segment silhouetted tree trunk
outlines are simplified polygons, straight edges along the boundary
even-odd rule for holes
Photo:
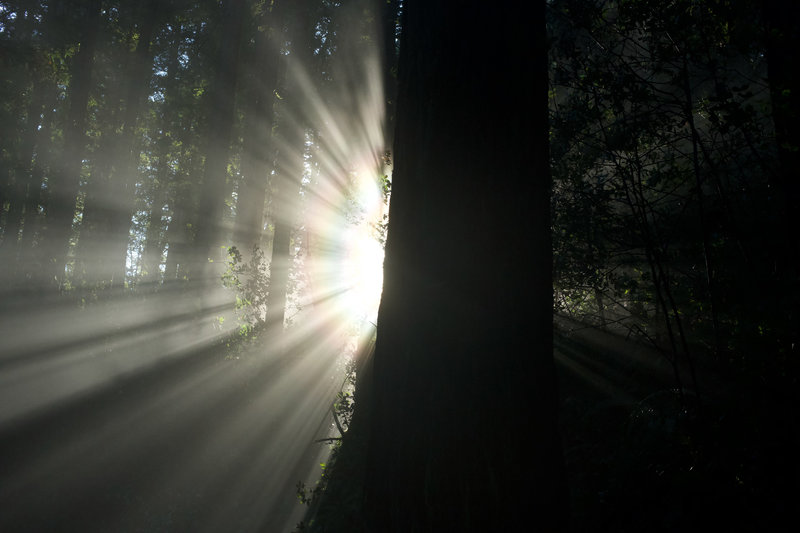
[[[41,187],[41,182],[35,183],[33,171],[33,164],[39,128],[43,128],[41,120],[41,115],[47,96],[47,81],[35,76],[35,64],[29,66],[34,75],[32,97],[26,115],[25,131],[22,137],[20,156],[16,163],[15,181],[11,189],[10,203],[3,234],[3,239],[0,243],[0,264],[6,265],[8,270],[4,273],[4,279],[13,279],[19,257],[21,239],[20,238],[21,231],[31,229],[24,226],[27,211],[31,209],[29,198],[38,196],[37,186]]]
[[[24,126],[16,133],[7,123],[0,127],[0,144],[3,148],[3,152],[16,152],[10,167],[0,163],[0,264],[7,266],[0,274],[0,281],[3,285],[12,283],[17,257],[17,251],[24,212],[26,193],[29,184],[32,158],[34,153],[37,129],[40,124],[40,114],[45,100],[44,81],[37,71],[36,64],[41,61],[37,54],[30,53],[27,48],[32,48],[30,41],[34,33],[33,13],[26,12],[15,20],[19,25],[19,33],[24,36],[22,42],[18,44],[18,53],[25,56],[25,72],[30,76],[30,85],[25,84],[26,89],[30,88],[31,97],[26,107]],[[10,149],[18,142],[17,150]]]
[[[289,277],[290,257],[289,249],[291,240],[291,229],[290,222],[281,220],[275,223],[275,231],[273,236],[270,266],[270,277],[269,290],[266,300],[267,312],[266,310],[265,324],[270,334],[281,333],[284,324],[287,295],[287,286]]]
[[[556,428],[556,389],[552,353],[552,297],[544,2],[529,2],[510,8],[476,0],[453,4],[441,1],[405,2],[401,45],[393,190],[372,388],[372,427],[364,505],[369,531],[551,531],[562,529],[566,518],[560,446]]]
[[[164,204],[172,203],[172,211],[175,212],[175,202],[170,199],[169,190],[170,181],[174,176],[170,159],[172,144],[171,133],[168,128],[174,124],[176,112],[172,106],[167,106],[163,112],[163,119],[166,126],[159,134],[156,151],[158,159],[157,173],[151,187],[152,204],[148,216],[144,250],[142,259],[143,263],[142,281],[149,284],[156,284],[161,278],[160,266],[166,242],[166,232],[162,218]],[[179,69],[178,52],[177,42],[173,42],[169,48],[166,71],[167,75],[164,86],[165,99],[170,100],[177,97],[177,84],[176,77]]]
[[[75,211],[86,142],[85,125],[92,70],[100,16],[100,0],[91,0],[85,8],[85,17],[80,47],[71,67],[69,93],[69,107],[66,124],[64,128],[64,146],[61,159],[51,173],[48,183],[48,194],[46,224],[44,239],[46,262],[43,266],[43,284],[61,283],[63,279]]]
[[[166,255],[163,279],[165,283],[183,279],[187,269],[190,235],[187,225],[196,202],[192,193],[197,187],[199,180],[191,177],[201,173],[196,157],[185,154],[181,156],[181,146],[192,143],[188,134],[196,128],[197,118],[195,113],[185,117],[185,125],[181,119],[181,91],[179,49],[180,41],[189,37],[183,32],[179,32],[171,43],[167,68],[168,78],[165,82],[164,89],[167,106],[164,112],[165,128],[162,132],[159,141],[162,159],[171,159],[159,161],[159,181],[167,181],[157,184],[156,188],[164,187],[162,199],[154,200],[149,219],[145,255],[146,260],[145,267],[148,272],[152,271],[156,279],[162,277],[152,269],[160,262],[162,253],[166,250]],[[169,220],[163,229],[161,205],[169,205]],[[164,236],[163,243],[155,233],[160,234],[163,230]],[[177,166],[171,161],[180,160]],[[156,192],[153,198],[160,198]],[[156,281],[153,277],[147,281]]]
[[[99,236],[105,248],[100,258],[99,279],[108,282],[111,287],[122,287],[125,282],[126,267],[128,252],[128,240],[133,212],[141,142],[135,134],[137,125],[149,86],[153,54],[150,43],[160,18],[159,2],[153,0],[141,9],[141,19],[138,25],[139,39],[126,77],[125,112],[123,117],[122,132],[115,151],[115,161],[109,185],[112,197],[104,199],[106,226]]]
[[[36,279],[41,267],[42,249],[33,246],[41,232],[41,228],[44,218],[40,212],[40,207],[43,202],[42,186],[46,169],[51,166],[52,139],[51,138],[53,119],[55,112],[54,105],[46,106],[41,123],[41,127],[37,133],[36,150],[36,156],[30,171],[30,185],[28,189],[22,224],[23,229],[19,244],[18,264],[16,277],[19,285],[27,285],[30,279]],[[54,87],[48,87],[47,101],[52,104],[56,99]]]
[[[147,225],[142,261],[143,266],[142,273],[142,282],[153,284],[160,280],[161,274],[159,269],[164,251],[164,225],[162,221],[163,207],[168,202],[168,188],[170,176],[170,167],[168,159],[170,139],[164,134],[158,141],[158,168],[151,192],[153,198],[151,208],[148,214]]]
[[[800,294],[800,263],[797,258],[797,252],[800,241],[796,230],[792,230],[800,219],[797,214],[800,200],[800,102],[800,71],[797,64],[796,51],[800,45],[800,29],[797,22],[800,15],[800,3],[774,0],[763,0],[763,12],[767,34],[767,62],[774,123],[780,168],[778,174],[776,197],[781,200],[784,215],[778,222],[777,232],[783,236],[783,249],[778,251],[777,275],[779,284],[774,290],[773,296],[778,296],[776,307],[781,309],[779,318],[785,320],[785,333],[781,340],[782,348],[793,354],[788,360],[797,361],[798,326],[800,321],[796,306],[797,298]]]
[[[164,276],[164,283],[183,279],[187,274],[187,265],[189,254],[189,233],[187,227],[187,212],[190,204],[188,192],[184,191],[182,186],[180,192],[176,192],[176,197],[173,201],[172,216],[166,231],[166,237],[168,245]]]
[[[276,7],[272,7],[268,14],[264,13],[256,25],[265,25],[264,29],[255,29],[255,42],[248,62],[249,68],[245,74],[246,86],[242,164],[242,180],[238,194],[234,241],[242,253],[247,254],[255,245],[260,245],[263,234],[264,212],[269,174],[272,169],[272,162],[274,151],[272,144],[273,106],[278,80],[278,70],[280,58],[280,44],[275,37],[280,30],[276,15]]]
[[[269,291],[266,300],[266,328],[270,334],[281,333],[286,311],[289,274],[292,258],[291,247],[291,237],[297,211],[300,186],[304,170],[304,164],[307,121],[305,116],[303,92],[305,88],[300,85],[303,75],[308,74],[312,59],[311,42],[313,27],[310,10],[313,6],[310,2],[297,0],[290,3],[286,16],[292,49],[287,61],[285,86],[287,95],[284,102],[283,116],[279,120],[279,145],[276,163],[276,170],[272,184],[272,214],[274,229],[269,269],[270,273]]]
[[[218,249],[223,234],[222,223],[231,139],[235,118],[234,105],[240,62],[241,37],[246,4],[241,0],[230,0],[223,3],[221,10],[220,50],[217,59],[217,68],[209,96],[208,141],[201,193],[199,203],[199,213],[194,243],[191,278],[202,283],[211,283],[216,276],[217,270],[207,259],[219,262],[222,257]]]

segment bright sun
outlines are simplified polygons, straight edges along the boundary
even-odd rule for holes
[[[369,233],[359,227],[355,233],[347,262],[347,266],[351,273],[352,285],[347,295],[348,306],[357,317],[362,317],[372,322],[376,321],[378,305],[380,301],[383,279],[383,268],[384,250],[378,241]]]
[[[345,265],[350,282],[350,286],[346,296],[348,311],[357,318],[363,318],[374,323],[376,322],[383,281],[383,271],[384,249],[375,236],[372,224],[380,220],[385,209],[381,194],[373,178],[366,177],[370,173],[359,173],[357,185],[358,200],[365,212],[364,220],[351,230],[347,238],[350,244]]]

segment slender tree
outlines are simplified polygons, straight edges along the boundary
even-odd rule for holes
[[[53,171],[48,183],[48,198],[45,235],[46,263],[43,267],[44,273],[44,283],[63,282],[64,272],[75,213],[76,203],[85,151],[87,103],[91,86],[91,76],[100,19],[100,0],[92,0],[84,7],[85,17],[79,50],[73,60],[70,76],[69,95],[69,108],[64,133],[64,148],[59,166]]]
[[[208,97],[209,114],[207,126],[209,133],[203,177],[203,185],[199,202],[199,214],[194,243],[192,277],[205,283],[210,282],[215,277],[216,269],[209,269],[209,259],[218,260],[221,256],[217,249],[221,242],[223,234],[222,220],[232,133],[235,121],[234,104],[240,65],[241,38],[245,12],[244,2],[240,0],[229,0],[222,5],[219,49],[216,72]]]
[[[140,4],[132,15],[139,22],[133,29],[137,40],[135,50],[130,52],[123,78],[124,98],[124,111],[121,115],[120,135],[115,138],[109,151],[112,163],[109,176],[103,185],[102,193],[94,197],[97,205],[90,205],[87,200],[85,219],[87,219],[92,207],[95,213],[93,235],[87,235],[100,249],[88,259],[97,263],[94,268],[95,275],[90,277],[91,282],[101,281],[112,287],[122,287],[125,281],[129,234],[134,205],[135,188],[138,176],[138,158],[142,140],[136,133],[136,127],[140,117],[152,74],[152,55],[151,40],[161,17],[158,1]]]
[[[161,67],[167,75],[163,85],[164,101],[160,107],[158,115],[161,127],[160,135],[155,143],[154,156],[157,162],[157,168],[150,186],[150,209],[148,213],[147,226],[142,261],[143,265],[142,280],[150,284],[158,282],[161,278],[160,267],[166,242],[165,228],[162,220],[164,205],[168,204],[170,184],[174,177],[173,163],[176,157],[172,127],[177,117],[176,105],[172,103],[172,98],[178,98],[178,88],[180,65],[178,59],[178,46],[175,41],[180,40],[180,33],[168,40],[165,61]]]
[[[29,68],[34,76],[32,94],[26,113],[25,130],[22,135],[19,155],[16,162],[14,186],[10,188],[11,195],[7,217],[4,229],[4,237],[0,245],[0,261],[9,265],[12,271],[17,265],[18,255],[20,248],[20,234],[25,226],[26,217],[35,206],[31,206],[30,199],[36,195],[36,185],[32,168],[35,157],[39,129],[43,126],[40,118],[48,90],[47,82],[41,74],[37,75],[37,69],[35,64],[31,64]],[[30,62],[43,61],[43,57],[39,54]],[[14,272],[6,272],[10,275]]]
[[[281,32],[278,9],[274,5],[261,7],[255,22],[253,42],[247,58],[248,69],[243,75],[245,88],[242,166],[242,180],[238,193],[234,243],[245,253],[260,245],[264,229],[264,209],[267,196],[269,174],[273,167],[274,148],[272,144],[273,107],[278,82],[280,57],[280,43],[278,37]]]
[[[266,301],[266,326],[271,335],[282,331],[286,312],[289,277],[292,255],[290,247],[298,202],[298,194],[304,170],[304,160],[306,153],[306,135],[309,127],[304,103],[303,90],[309,88],[301,86],[312,65],[313,21],[313,4],[305,0],[293,2],[287,13],[287,35],[291,48],[286,67],[285,88],[287,94],[279,123],[279,143],[275,175],[271,183],[272,203],[272,214],[274,230],[271,250],[269,291]]]

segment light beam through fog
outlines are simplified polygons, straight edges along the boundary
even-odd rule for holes
[[[297,128],[305,146],[276,143],[280,157],[303,161],[299,186],[289,193],[280,169],[271,176],[280,200],[294,207],[289,220],[278,219],[281,210],[267,206],[261,243],[266,253],[279,223],[291,225],[289,277],[284,335],[256,328],[240,346],[231,341],[250,319],[256,324],[265,317],[264,307],[234,309],[234,300],[246,298],[233,287],[223,288],[224,254],[213,258],[213,281],[207,286],[179,280],[163,283],[143,266],[150,258],[144,247],[146,209],[135,212],[128,250],[126,286],[88,292],[77,286],[75,250],[89,250],[84,215],[79,212],[72,228],[78,236],[58,294],[45,289],[48,284],[9,287],[0,305],[0,531],[290,531],[304,514],[294,492],[299,480],[313,487],[330,449],[317,440],[338,435],[329,413],[350,361],[374,326],[380,294],[383,252],[375,231],[387,210],[382,193],[382,177],[388,173],[383,137],[384,103],[378,46],[361,44],[358,52],[330,61],[330,81],[324,88],[285,50],[290,96],[300,109],[282,108],[283,131]],[[226,247],[230,245],[237,198],[235,185],[226,217],[219,229]],[[97,240],[92,249],[99,259],[110,253],[110,245]],[[168,267],[165,248],[156,264],[161,276]],[[182,222],[168,206],[164,208],[167,224]],[[188,233],[169,242],[172,247],[190,243]],[[164,202],[156,189],[140,201]],[[155,92],[148,101],[155,106],[165,95]],[[106,190],[107,206],[113,208],[114,191]],[[193,58],[180,55],[182,68]],[[256,278],[243,272],[240,283]],[[94,228],[92,235],[103,235],[104,228]],[[244,262],[253,256],[242,249]],[[84,169],[97,163],[87,158]]]

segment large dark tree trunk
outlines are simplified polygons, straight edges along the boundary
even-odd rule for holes
[[[440,1],[406,2],[401,47],[393,192],[372,388],[372,427],[364,505],[369,531],[555,531],[565,523],[565,503],[560,446],[556,428],[556,390],[552,351],[552,298],[544,2],[526,2],[512,9],[477,0],[457,3]]]

